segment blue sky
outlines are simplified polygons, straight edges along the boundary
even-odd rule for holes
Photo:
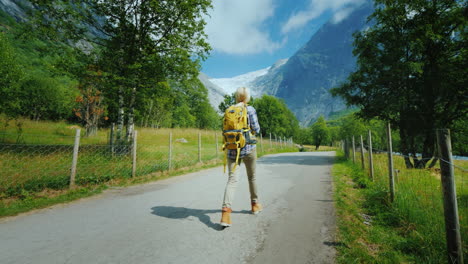
[[[208,40],[213,49],[209,57],[202,65],[202,72],[213,78],[227,78],[268,67],[278,60],[290,57],[307,42],[323,23],[331,19],[332,22],[339,22],[349,14],[353,9],[367,0],[213,0],[213,9],[209,11],[211,16],[206,18],[207,24],[205,31],[208,35]]]

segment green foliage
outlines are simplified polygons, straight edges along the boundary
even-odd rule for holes
[[[371,130],[373,148],[379,150],[387,150],[388,146],[387,146],[386,123],[383,121],[377,119],[365,120],[355,113],[351,112],[351,113],[336,120],[331,120],[326,123],[329,125],[331,141],[335,142],[348,139],[350,143],[352,138],[354,135],[356,147],[360,145],[360,136],[362,136],[364,145],[368,146],[368,131]],[[394,151],[399,151],[399,131],[392,130],[392,141],[394,145],[393,148]]]
[[[401,152],[408,154],[422,153],[422,160],[414,159],[411,166],[424,167],[435,153],[435,129],[450,128],[455,121],[466,117],[468,106],[466,85],[467,81],[466,68],[468,68],[468,59],[465,45],[467,20],[465,3],[458,1],[415,1],[401,0],[395,1],[377,0],[375,12],[370,17],[372,25],[368,30],[355,33],[354,50],[358,65],[357,70],[350,75],[346,83],[332,91],[334,95],[342,96],[349,105],[355,105],[360,108],[359,115],[366,119],[377,118],[391,123],[394,128],[399,128]]]
[[[4,33],[0,32],[0,113],[4,113],[9,116],[14,117],[18,116],[20,113],[20,101],[18,97],[19,92],[20,88],[20,82],[24,75],[20,68],[20,65],[17,60],[17,56],[10,42]]]
[[[456,121],[453,126],[451,130],[451,137],[453,153],[455,155],[468,156],[468,117]]]
[[[137,122],[143,126],[162,127],[183,127],[218,128],[221,120],[208,102],[206,89],[196,80],[201,59],[205,59],[210,48],[205,39],[203,16],[212,2],[207,0],[166,2],[156,1],[142,1],[137,8],[119,9],[122,1],[84,1],[83,5],[77,6],[71,1],[52,1],[34,1],[39,9],[29,10],[37,16],[31,18],[29,23],[17,23],[7,14],[1,18],[0,22],[8,26],[5,33],[0,35],[1,56],[0,83],[8,76],[8,85],[0,85],[0,112],[13,117],[24,116],[36,120],[44,119],[53,120],[66,119],[77,122],[84,122],[75,116],[75,109],[79,108],[75,101],[88,96],[83,89],[78,90],[78,84],[86,83],[89,68],[96,68],[102,75],[94,92],[102,95],[101,108],[105,110],[107,126],[123,117],[130,123]],[[42,11],[47,8],[48,19],[42,19]],[[119,116],[121,109],[125,116]],[[113,16],[117,12],[120,16]]]
[[[313,144],[310,127],[305,128],[301,127],[300,127],[294,136],[294,142],[295,142],[302,145],[307,144]]]
[[[38,12],[38,17],[31,26],[40,25],[39,29],[44,30],[45,37],[62,39],[64,43],[71,40],[80,41],[84,40],[99,46],[99,49],[90,47],[98,63],[107,76],[108,84],[103,91],[105,96],[112,100],[117,114],[112,121],[117,121],[119,130],[126,120],[127,135],[131,134],[138,101],[147,101],[144,97],[152,94],[151,90],[159,88],[158,83],[171,80],[179,83],[197,77],[201,59],[205,59],[210,47],[206,40],[204,15],[211,6],[211,0],[153,1],[130,2],[118,0],[106,1],[91,0],[83,1],[78,5],[73,2],[59,0],[49,1],[32,1],[42,9],[48,9],[48,19],[43,19],[42,13]],[[188,113],[186,105],[175,112],[176,120],[180,120],[184,124],[176,124],[181,126],[196,125],[193,119],[194,113]],[[81,45],[74,45],[75,49],[87,53],[86,49]],[[206,113],[208,109],[201,109]]]
[[[174,110],[173,117],[173,122],[172,126],[175,127],[179,127],[186,128],[195,126],[196,118],[191,110],[188,105],[184,104],[181,105]]]
[[[69,118],[72,114],[75,98],[78,93],[75,82],[59,64],[68,65],[69,68],[76,64],[76,59],[69,54],[70,49],[63,45],[44,42],[35,38],[35,32],[25,32],[21,25],[14,22],[9,23],[10,27],[4,33],[0,33],[0,43],[7,46],[0,48],[3,59],[0,59],[2,73],[0,79],[8,77],[10,80],[8,84],[3,79],[0,92],[5,94],[0,96],[0,112],[11,118],[16,118],[23,116],[36,120],[43,119],[56,120]],[[10,81],[16,78],[15,82]]]
[[[224,113],[226,109],[230,106],[235,104],[236,102],[235,97],[235,93],[234,93],[231,95],[226,94],[224,97],[224,99],[220,104],[218,107],[219,111],[222,113]]]
[[[196,128],[205,129],[216,129],[220,128],[221,124],[221,118],[212,107],[209,102],[208,97],[208,91],[198,79],[194,77],[194,79],[188,81],[186,85],[187,86],[186,93],[186,99],[187,103],[191,109],[191,113],[195,118],[195,126],[191,126]]]
[[[15,19],[8,14],[2,10],[0,10],[0,28],[6,26],[12,26],[16,24],[16,23]]]
[[[353,135],[354,137],[358,137],[361,135],[367,135],[367,132],[368,128],[363,120],[358,118],[355,114],[351,114],[341,119],[340,129],[339,132],[339,136],[343,139],[350,139]]]
[[[320,116],[316,122],[311,126],[311,130],[313,142],[317,150],[321,144],[327,144],[331,137],[330,135],[330,131],[323,116]]]
[[[261,132],[263,136],[269,136],[269,133],[282,137],[287,137],[287,138],[295,136],[299,128],[299,123],[297,119],[290,109],[286,105],[283,101],[273,96],[268,95],[264,95],[260,98],[258,98],[253,101],[252,106],[254,106],[257,112],[258,117],[261,128]]]
[[[216,112],[211,106],[208,100],[208,91],[196,77],[195,78],[181,82],[176,82],[172,83],[175,92],[174,96],[178,99],[174,100],[172,122],[171,127],[180,127],[185,128],[192,127],[204,129],[217,129],[221,126],[220,118]]]
[[[21,90],[20,95],[22,116],[28,117],[34,120],[62,120],[67,118],[71,115],[74,104],[74,99],[78,94],[78,92],[69,82],[67,86],[67,80],[61,80],[57,78],[44,77],[42,76],[37,75],[33,76],[27,76],[21,85]]]

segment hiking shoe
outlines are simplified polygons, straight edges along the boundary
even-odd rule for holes
[[[262,207],[260,203],[256,202],[252,202],[252,210],[251,210],[253,214],[257,214],[262,211]]]
[[[231,215],[232,209],[227,207],[223,207],[222,210],[222,214],[221,221],[220,225],[224,227],[228,227],[231,226]]]

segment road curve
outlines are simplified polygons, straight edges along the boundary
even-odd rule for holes
[[[132,187],[112,189],[100,195],[68,204],[60,205],[15,217],[0,219],[0,264],[29,263],[185,263],[334,263],[335,251],[333,247],[335,222],[330,169],[334,159],[335,152],[304,152],[269,155],[258,160],[257,175],[260,202],[264,205],[264,210],[258,215],[250,214],[248,187],[244,165],[239,168],[241,175],[233,206],[232,227],[222,229],[219,223],[221,213],[220,208],[227,176],[219,167],[156,182]]]

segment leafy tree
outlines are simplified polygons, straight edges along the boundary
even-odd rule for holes
[[[97,134],[98,127],[99,121],[105,112],[105,107],[103,104],[103,98],[102,93],[100,89],[102,85],[102,72],[94,67],[90,67],[87,73],[87,76],[81,78],[82,80],[79,86],[80,91],[81,95],[76,97],[76,101],[80,107],[74,109],[75,115],[83,121],[86,131],[86,136],[92,136]]]
[[[67,118],[73,110],[73,98],[76,94],[74,89],[69,89],[56,79],[45,76],[41,76],[35,75],[31,76],[27,75],[21,83],[20,90],[18,94],[21,115],[37,121],[42,119],[53,120],[58,120]]]
[[[125,124],[127,129],[126,136],[131,135],[134,126],[136,103],[140,101],[139,97],[147,95],[146,90],[156,89],[159,83],[169,79],[175,81],[186,80],[197,75],[200,61],[205,59],[210,48],[206,40],[204,15],[211,6],[211,0],[196,0],[162,1],[155,0],[141,1],[119,0],[104,1],[92,0],[81,1],[78,5],[75,1],[55,0],[35,0],[31,2],[39,6],[41,12],[47,11],[47,20],[41,16],[36,22],[42,22],[47,25],[41,28],[49,36],[58,37],[66,41],[74,41],[73,45],[84,52],[92,52],[107,75],[108,87],[104,92],[106,97],[113,100],[113,106],[117,106],[117,135],[119,139]],[[97,47],[92,48],[90,42]]]
[[[340,128],[336,126],[329,126],[330,138],[330,146],[334,146],[332,145],[341,140],[341,138],[339,136],[339,130]]]
[[[157,88],[150,90],[148,90],[146,95],[141,97],[141,99],[137,105],[140,106],[136,111],[137,118],[140,120],[140,125],[146,127],[153,127],[157,128],[164,127],[171,127],[172,121],[172,112],[174,105],[176,95],[174,91],[167,82],[160,82],[156,84]]]
[[[405,158],[407,167],[424,168],[435,154],[435,129],[440,128],[448,128],[457,120],[466,116],[468,109],[468,97],[466,68],[468,69],[466,44],[467,8],[465,1],[440,0],[420,0],[413,1],[405,0],[376,0],[375,12],[369,18],[371,27],[364,31],[355,33],[354,53],[357,57],[357,70],[349,75],[348,81],[341,86],[333,89],[332,93],[343,97],[349,105],[355,105],[360,108],[359,115],[366,119],[378,118],[391,123],[392,127],[398,128],[400,135],[400,146]],[[422,157],[418,158],[416,153],[422,153]],[[435,164],[434,159],[431,165]]]
[[[220,104],[218,107],[219,111],[222,113],[224,113],[226,109],[230,106],[235,104],[236,100],[235,99],[235,93],[234,93],[230,95],[228,94],[224,95],[224,99]]]
[[[313,140],[313,144],[314,144],[316,148],[315,148],[317,151],[320,145],[328,143],[330,139],[330,132],[328,127],[327,126],[325,118],[322,116],[320,116],[315,123],[311,125],[311,131]]]
[[[178,106],[173,112],[172,127],[178,127],[183,128],[194,127],[196,123],[196,118],[188,105],[184,104]]]
[[[296,131],[296,133],[294,136],[294,142],[295,142],[302,145],[305,144],[312,144],[312,138],[311,134],[310,127],[305,127],[307,128],[301,127]]]
[[[341,139],[348,139],[348,140],[354,136],[355,138],[360,136],[361,135],[367,135],[368,131],[367,133],[368,128],[362,119],[359,119],[356,115],[352,114],[349,115],[344,117],[340,119],[340,126],[339,135]]]
[[[15,117],[19,115],[21,111],[20,106],[19,96],[20,82],[23,77],[23,73],[17,60],[15,52],[9,41],[4,34],[5,33],[0,32],[0,113],[4,113],[9,117]]]
[[[453,152],[454,155],[468,156],[468,116],[466,117],[456,121],[453,126],[453,127],[450,132],[451,132],[451,136]]]
[[[262,97],[254,100],[252,105],[256,108],[257,113],[263,137],[269,135],[269,133],[282,137],[290,137],[295,136],[299,128],[299,123],[297,119],[290,109],[286,105],[283,101],[273,96],[267,95],[263,95]]]
[[[195,123],[192,127],[202,128],[209,129],[218,129],[221,124],[221,119],[216,112],[211,106],[208,99],[208,91],[200,81],[198,78],[194,78],[179,83],[177,87],[178,87],[178,98],[180,102],[187,105],[191,109],[190,114],[195,117]]]

